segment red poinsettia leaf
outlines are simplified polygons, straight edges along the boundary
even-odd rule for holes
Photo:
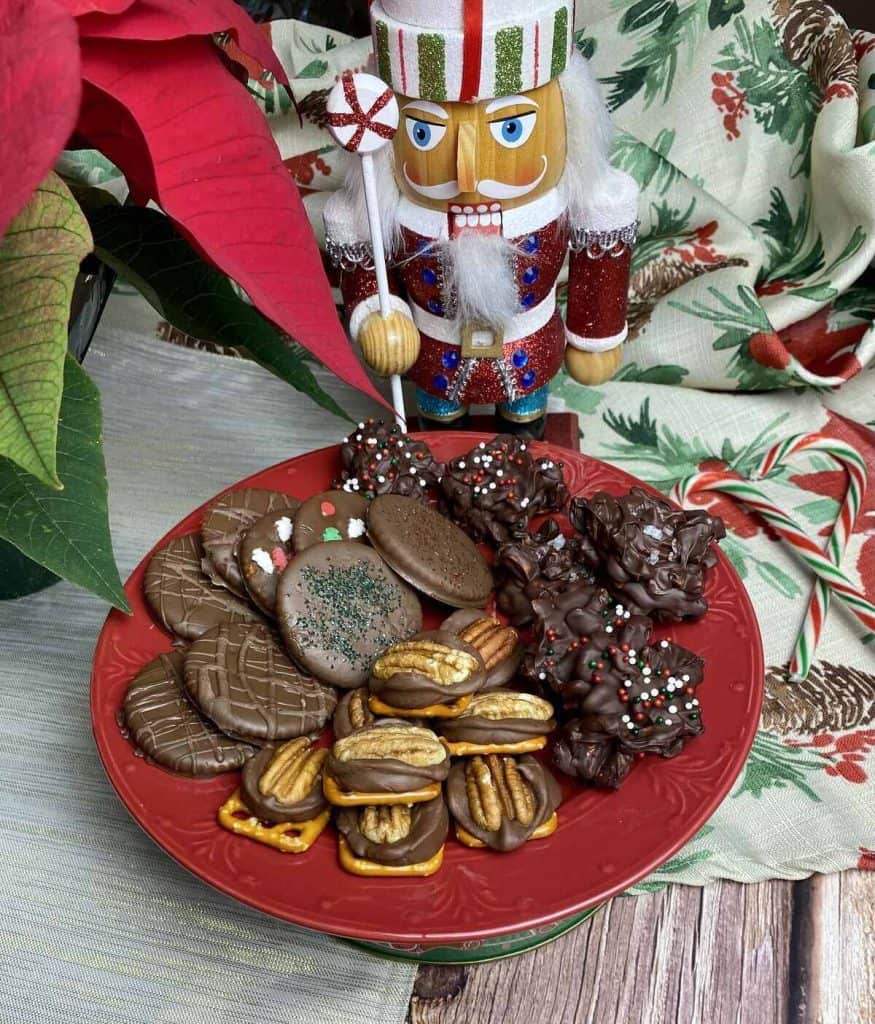
[[[294,183],[284,167],[266,121],[244,88],[225,69],[211,41],[194,37],[159,43],[138,43],[110,40],[82,40],[83,77],[88,83],[80,116],[79,133],[122,169],[139,199],[153,198],[210,261],[244,288],[257,308],[316,356],[337,376],[382,402],[354,354],[339,321],[314,236]]]
[[[76,17],[96,12],[111,14],[118,14],[130,7],[137,0],[64,0],[64,4],[72,15]]]
[[[55,0],[10,0],[0,6],[0,168],[0,237],[50,170],[74,128],[80,99],[80,62],[76,25],[63,4]]]
[[[95,14],[80,19],[78,24],[82,38],[154,41],[175,39],[227,31],[232,35],[240,51],[271,72],[281,83],[288,84],[287,76],[270,44],[267,34],[232,0],[187,0],[183,3],[178,0],[139,0],[121,18]]]

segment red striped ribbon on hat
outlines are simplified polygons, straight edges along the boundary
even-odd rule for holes
[[[478,95],[481,67],[483,36],[483,0],[464,0],[464,24],[463,61],[460,101],[469,102]]]

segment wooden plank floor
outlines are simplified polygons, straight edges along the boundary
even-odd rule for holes
[[[840,875],[818,876],[800,882],[772,881],[749,886],[725,882],[702,888],[675,886],[649,896],[615,899],[581,927],[542,949],[507,960],[471,967],[420,967],[408,1018],[410,1024],[689,1024],[871,1024],[875,1019],[875,872],[848,871]]]

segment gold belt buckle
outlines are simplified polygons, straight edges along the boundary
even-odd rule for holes
[[[503,357],[504,335],[504,330],[485,323],[474,321],[465,321],[461,327],[461,357],[466,358],[499,358]]]

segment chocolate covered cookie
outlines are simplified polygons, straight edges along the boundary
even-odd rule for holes
[[[290,507],[267,515],[255,521],[246,531],[238,543],[237,554],[238,564],[245,587],[250,597],[263,612],[271,616],[275,613],[276,590],[280,574],[285,568],[293,553],[292,541],[294,509]]]
[[[562,464],[545,457],[535,457],[528,442],[512,435],[499,435],[489,442],[480,442],[473,450],[447,463],[441,483],[441,490],[452,518],[474,539],[500,544],[523,537],[527,532],[530,519],[535,515],[564,508],[568,497],[564,481]]]
[[[429,876],[441,867],[443,848],[449,826],[449,816],[442,795],[432,800],[412,805],[345,807],[338,811],[336,821],[339,837],[339,856],[341,865],[352,874],[376,877]]]
[[[237,545],[244,532],[256,521],[266,514],[283,509],[294,509],[300,504],[297,500],[275,491],[253,488],[244,488],[228,492],[206,509],[201,526],[201,540],[205,555],[204,569],[214,582],[224,585],[240,597],[246,597],[246,591],[237,559]]]
[[[341,806],[397,804],[411,804],[433,799],[440,793],[440,784],[449,771],[449,756],[446,749],[434,732],[422,727],[390,720],[386,720],[358,730],[335,742],[324,769],[324,791],[329,802]]]
[[[438,601],[453,607],[483,607],[492,589],[492,575],[480,551],[461,529],[433,509],[415,500],[394,495],[384,495],[374,499],[370,507],[368,525],[370,541],[394,570],[418,590]]]
[[[319,493],[306,500],[300,507],[295,515],[293,541],[295,552],[301,552],[316,544],[332,541],[364,540],[369,506],[366,499],[356,494],[340,490]]]
[[[397,494],[425,501],[430,492],[438,486],[443,470],[443,463],[437,461],[426,443],[402,433],[396,424],[386,425],[383,420],[370,419],[362,423],[342,442],[340,450],[342,469],[336,487],[371,498],[381,494]]]
[[[387,566],[376,552],[363,544],[339,541],[316,545],[297,555],[283,573],[278,586],[276,608],[278,623],[285,643],[296,660],[319,678],[339,687],[352,688],[360,686],[367,680],[373,659],[387,647],[414,634],[421,628],[422,614],[418,599],[406,584]]]
[[[667,621],[701,617],[707,609],[704,591],[706,570],[714,566],[717,559],[712,544],[726,535],[722,521],[703,510],[682,510],[638,487],[618,498],[599,491],[591,499],[575,498],[570,509],[571,522],[590,540],[598,558],[598,566],[611,590],[631,610]]]
[[[246,763],[241,775],[240,794],[247,807],[258,819],[275,823],[309,821],[324,811],[327,806],[322,787],[322,771],[328,752],[327,748],[314,748],[306,737],[298,737],[278,746],[270,745],[264,747]]]
[[[320,729],[330,717],[336,705],[336,694],[292,663],[267,626],[236,623],[218,626],[192,643],[187,652],[184,668],[185,689],[201,711],[229,735],[261,742],[300,736]]]
[[[476,694],[460,716],[441,722],[437,727],[440,734],[446,742],[452,755],[465,756],[474,754],[521,753],[536,751],[545,747],[548,734],[556,727],[552,704],[536,695],[509,690],[497,690],[487,693]]]
[[[210,776],[241,768],[254,752],[253,746],[224,735],[192,705],[185,693],[183,681],[184,653],[177,651],[160,655],[139,672],[128,688],[123,705],[124,724],[138,750],[157,764],[176,773],[188,776]]]
[[[579,581],[594,582],[593,569],[599,562],[589,537],[578,535],[567,537],[562,533],[556,520],[551,518],[545,521],[534,534],[527,534],[519,540],[504,544],[498,548],[493,566],[497,607],[508,619],[512,625],[520,627],[528,624],[532,618],[532,602],[548,590],[557,591]]]
[[[512,679],[521,661],[523,650],[517,630],[510,626],[503,625],[500,621],[478,609],[460,609],[449,616],[441,625],[442,630],[455,634],[475,648],[483,659],[487,677],[479,690],[483,691],[497,689]]]
[[[384,714],[405,716],[412,712],[416,716],[423,717],[459,714],[467,704],[471,694],[479,690],[485,680],[485,665],[476,648],[451,633],[438,630],[419,633],[410,639],[392,645],[373,662],[369,681],[371,710]]]
[[[144,595],[154,613],[167,630],[186,640],[193,640],[220,623],[263,622],[261,615],[247,603],[224,588],[213,583],[202,571],[203,551],[199,536],[192,534],[174,539],[154,554],[147,567],[144,583]]]
[[[456,823],[456,835],[463,844],[470,846],[487,846],[500,852],[511,852],[530,839],[543,838],[555,831],[557,820],[555,812],[561,800],[561,789],[550,773],[537,761],[529,755],[514,757],[489,754],[455,761],[446,783],[446,797],[450,812]]]

